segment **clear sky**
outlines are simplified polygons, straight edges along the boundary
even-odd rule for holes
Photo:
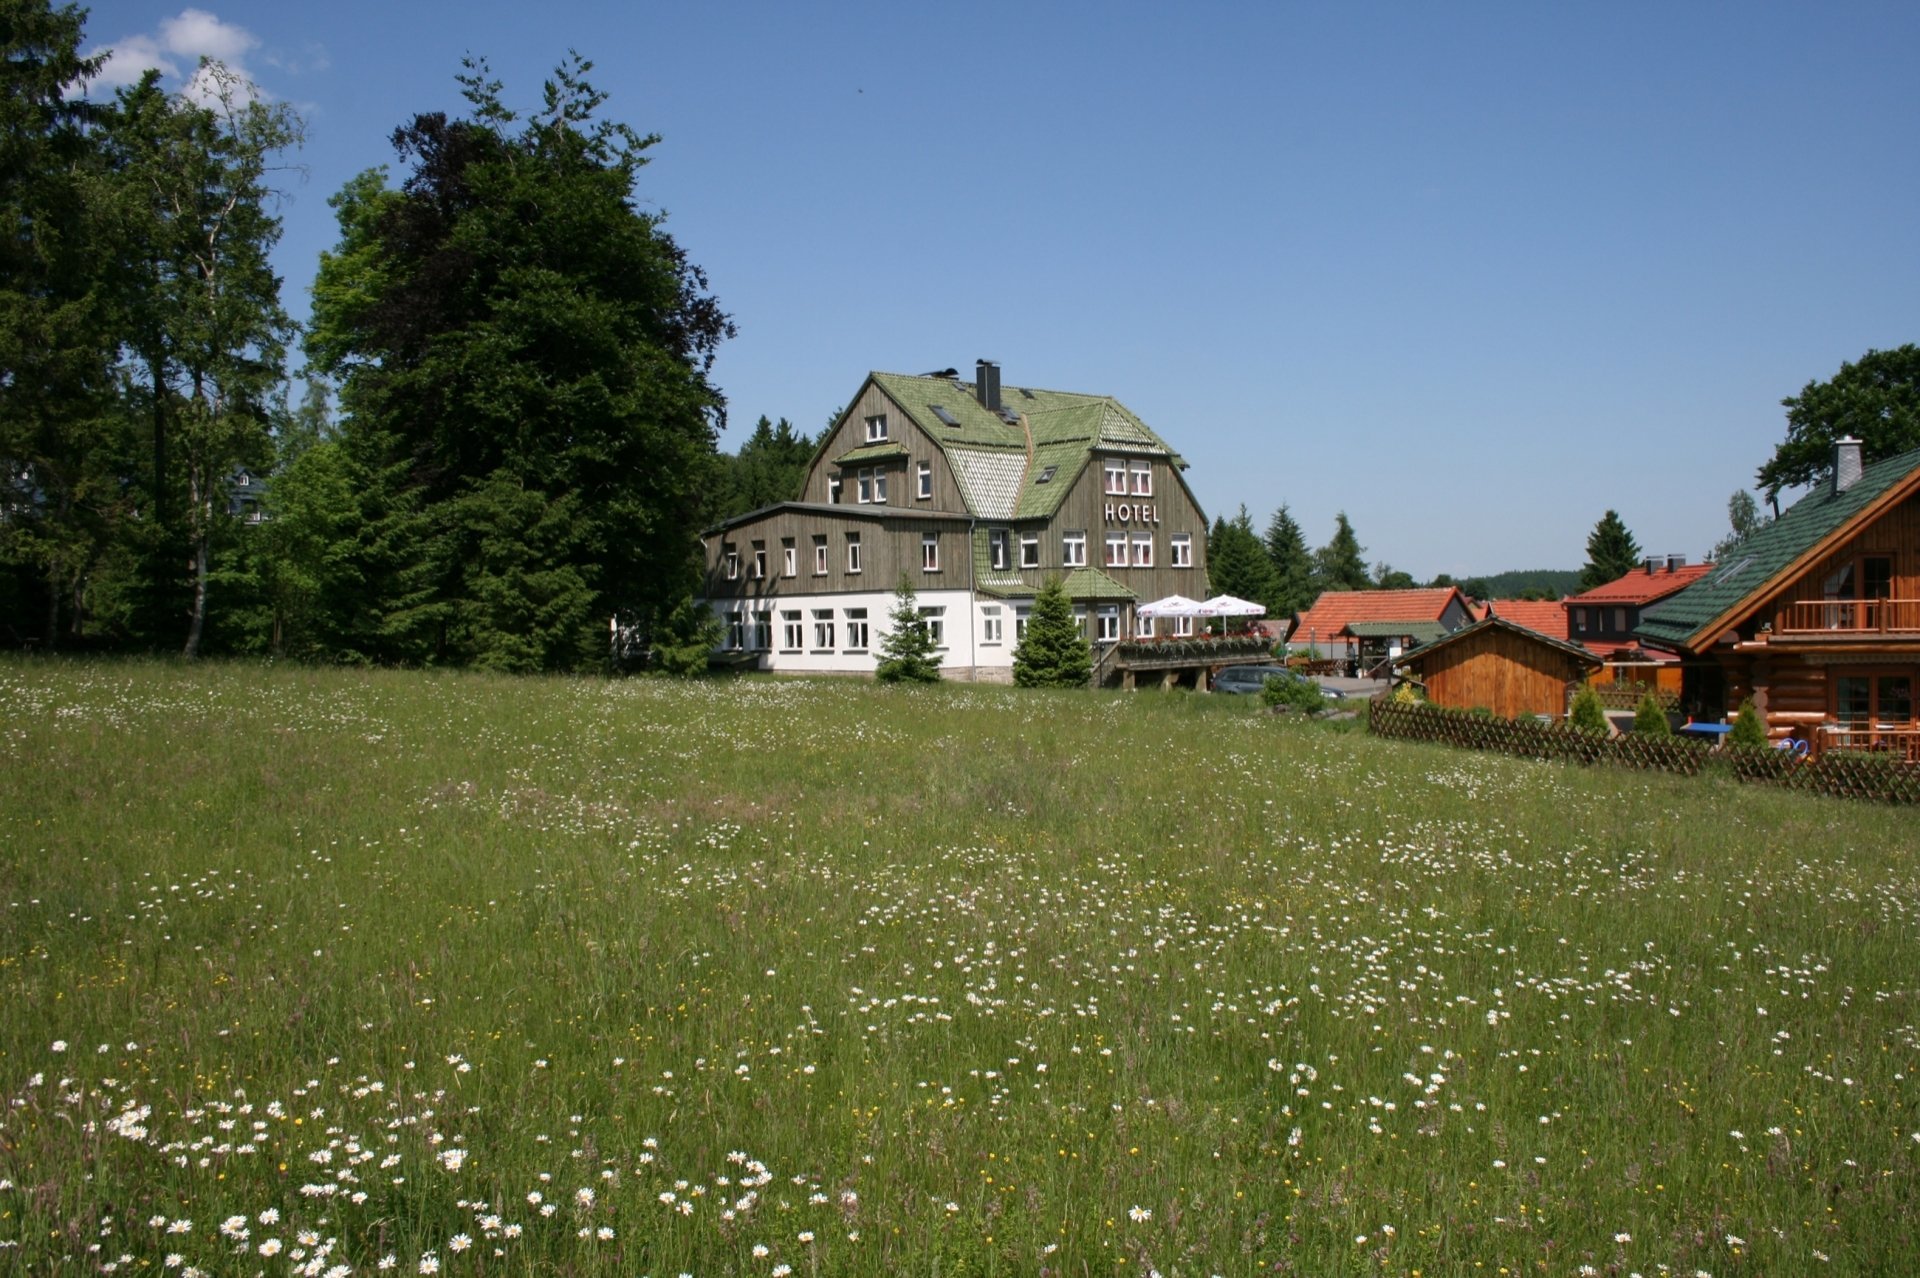
[[[1725,504],[1785,434],[1780,400],[1869,350],[1920,341],[1920,4],[1159,4],[449,3],[173,4],[114,0],[91,7],[89,46],[121,49],[115,75],[152,62],[184,77],[203,51],[235,63],[309,122],[279,254],[290,309],[303,316],[317,254],[336,238],[327,198],[358,170],[391,162],[390,132],[417,112],[462,109],[455,78],[463,54],[485,55],[512,105],[537,106],[541,81],[570,48],[593,60],[609,116],[662,136],[640,186],[740,326],[715,364],[736,445],[761,413],[816,431],[872,369],[912,373],[996,358],[1008,383],[1114,395],[1162,433],[1192,463],[1188,477],[1209,516],[1248,507],[1258,526],[1284,501],[1317,546],[1345,509],[1370,557],[1426,577],[1581,565],[1593,523],[1616,507],[1647,552],[1699,555],[1726,531]]]

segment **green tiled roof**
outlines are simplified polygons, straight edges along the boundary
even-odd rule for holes
[[[896,442],[873,442],[853,449],[834,459],[836,465],[841,466],[856,465],[878,461],[893,460],[906,457],[909,451],[903,445]]]
[[[1079,568],[1068,574],[1063,583],[1063,589],[1069,598],[1076,601],[1130,601],[1137,597],[1132,591],[1098,569],[1092,568]]]
[[[1348,622],[1344,628],[1352,636],[1362,638],[1383,638],[1408,637],[1418,643],[1424,643],[1450,633],[1445,625],[1434,621],[1390,621],[1369,620]]]
[[[983,527],[973,530],[974,587],[981,592],[999,597],[1027,597],[1036,594],[1035,588],[1021,577],[1017,570],[1011,568],[996,570],[992,568],[989,529]],[[1012,534],[1008,532],[1008,545],[1009,565],[1019,549],[1013,541]]]
[[[1096,449],[1163,458],[1179,468],[1184,462],[1161,438],[1116,400],[1102,396],[1003,385],[1000,402],[1013,414],[1026,419],[1026,428],[980,406],[972,384],[956,380],[874,372],[870,377],[946,452],[951,463],[959,454],[969,479],[990,473],[976,454],[985,451],[1003,451],[1025,463],[1032,434],[1032,463],[1022,474],[1009,512],[1013,518],[1042,518],[1052,515]],[[995,505],[1005,498],[1010,472],[989,486]],[[1044,485],[1033,482],[1049,466],[1056,468],[1052,480]],[[975,513],[988,517],[1008,517],[997,511],[976,508]],[[959,425],[949,425],[933,410],[937,407]]]
[[[1920,450],[1915,450],[1865,466],[1859,479],[1843,493],[1834,494],[1826,481],[1733,549],[1709,572],[1694,583],[1642,611],[1635,635],[1662,644],[1686,648],[1704,627],[1752,597],[1771,593],[1785,584],[1772,581],[1786,568],[1920,468]]]

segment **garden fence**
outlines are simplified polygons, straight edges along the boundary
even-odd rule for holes
[[[1500,718],[1420,704],[1399,703],[1383,693],[1370,706],[1370,731],[1388,739],[1428,742],[1530,758],[1566,760],[1688,775],[1715,772],[1746,782],[1838,797],[1905,804],[1920,803],[1920,769],[1900,762],[1898,758],[1864,751],[1830,752],[1816,760],[1788,751],[1711,745],[1676,737],[1665,738],[1630,734],[1610,738],[1564,724]]]

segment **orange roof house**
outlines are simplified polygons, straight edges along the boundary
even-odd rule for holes
[[[1567,612],[1562,602],[1557,600],[1489,600],[1488,609],[1490,613],[1541,635],[1564,642],[1569,639]]]
[[[1643,608],[1678,592],[1712,570],[1713,563],[1687,564],[1683,556],[1649,557],[1642,566],[1611,582],[1566,599],[1563,603],[1567,616],[1565,636],[1606,660],[1651,661],[1667,657],[1641,648],[1634,635]]]
[[[1465,597],[1456,587],[1395,590],[1327,591],[1296,617],[1288,639],[1295,649],[1308,649],[1321,658],[1357,660],[1365,665],[1460,629],[1474,620]]]

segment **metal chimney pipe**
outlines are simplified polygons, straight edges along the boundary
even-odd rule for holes
[[[1863,468],[1861,453],[1862,440],[1848,435],[1835,441],[1833,448],[1833,494],[1837,495],[1848,490],[1860,479]]]

